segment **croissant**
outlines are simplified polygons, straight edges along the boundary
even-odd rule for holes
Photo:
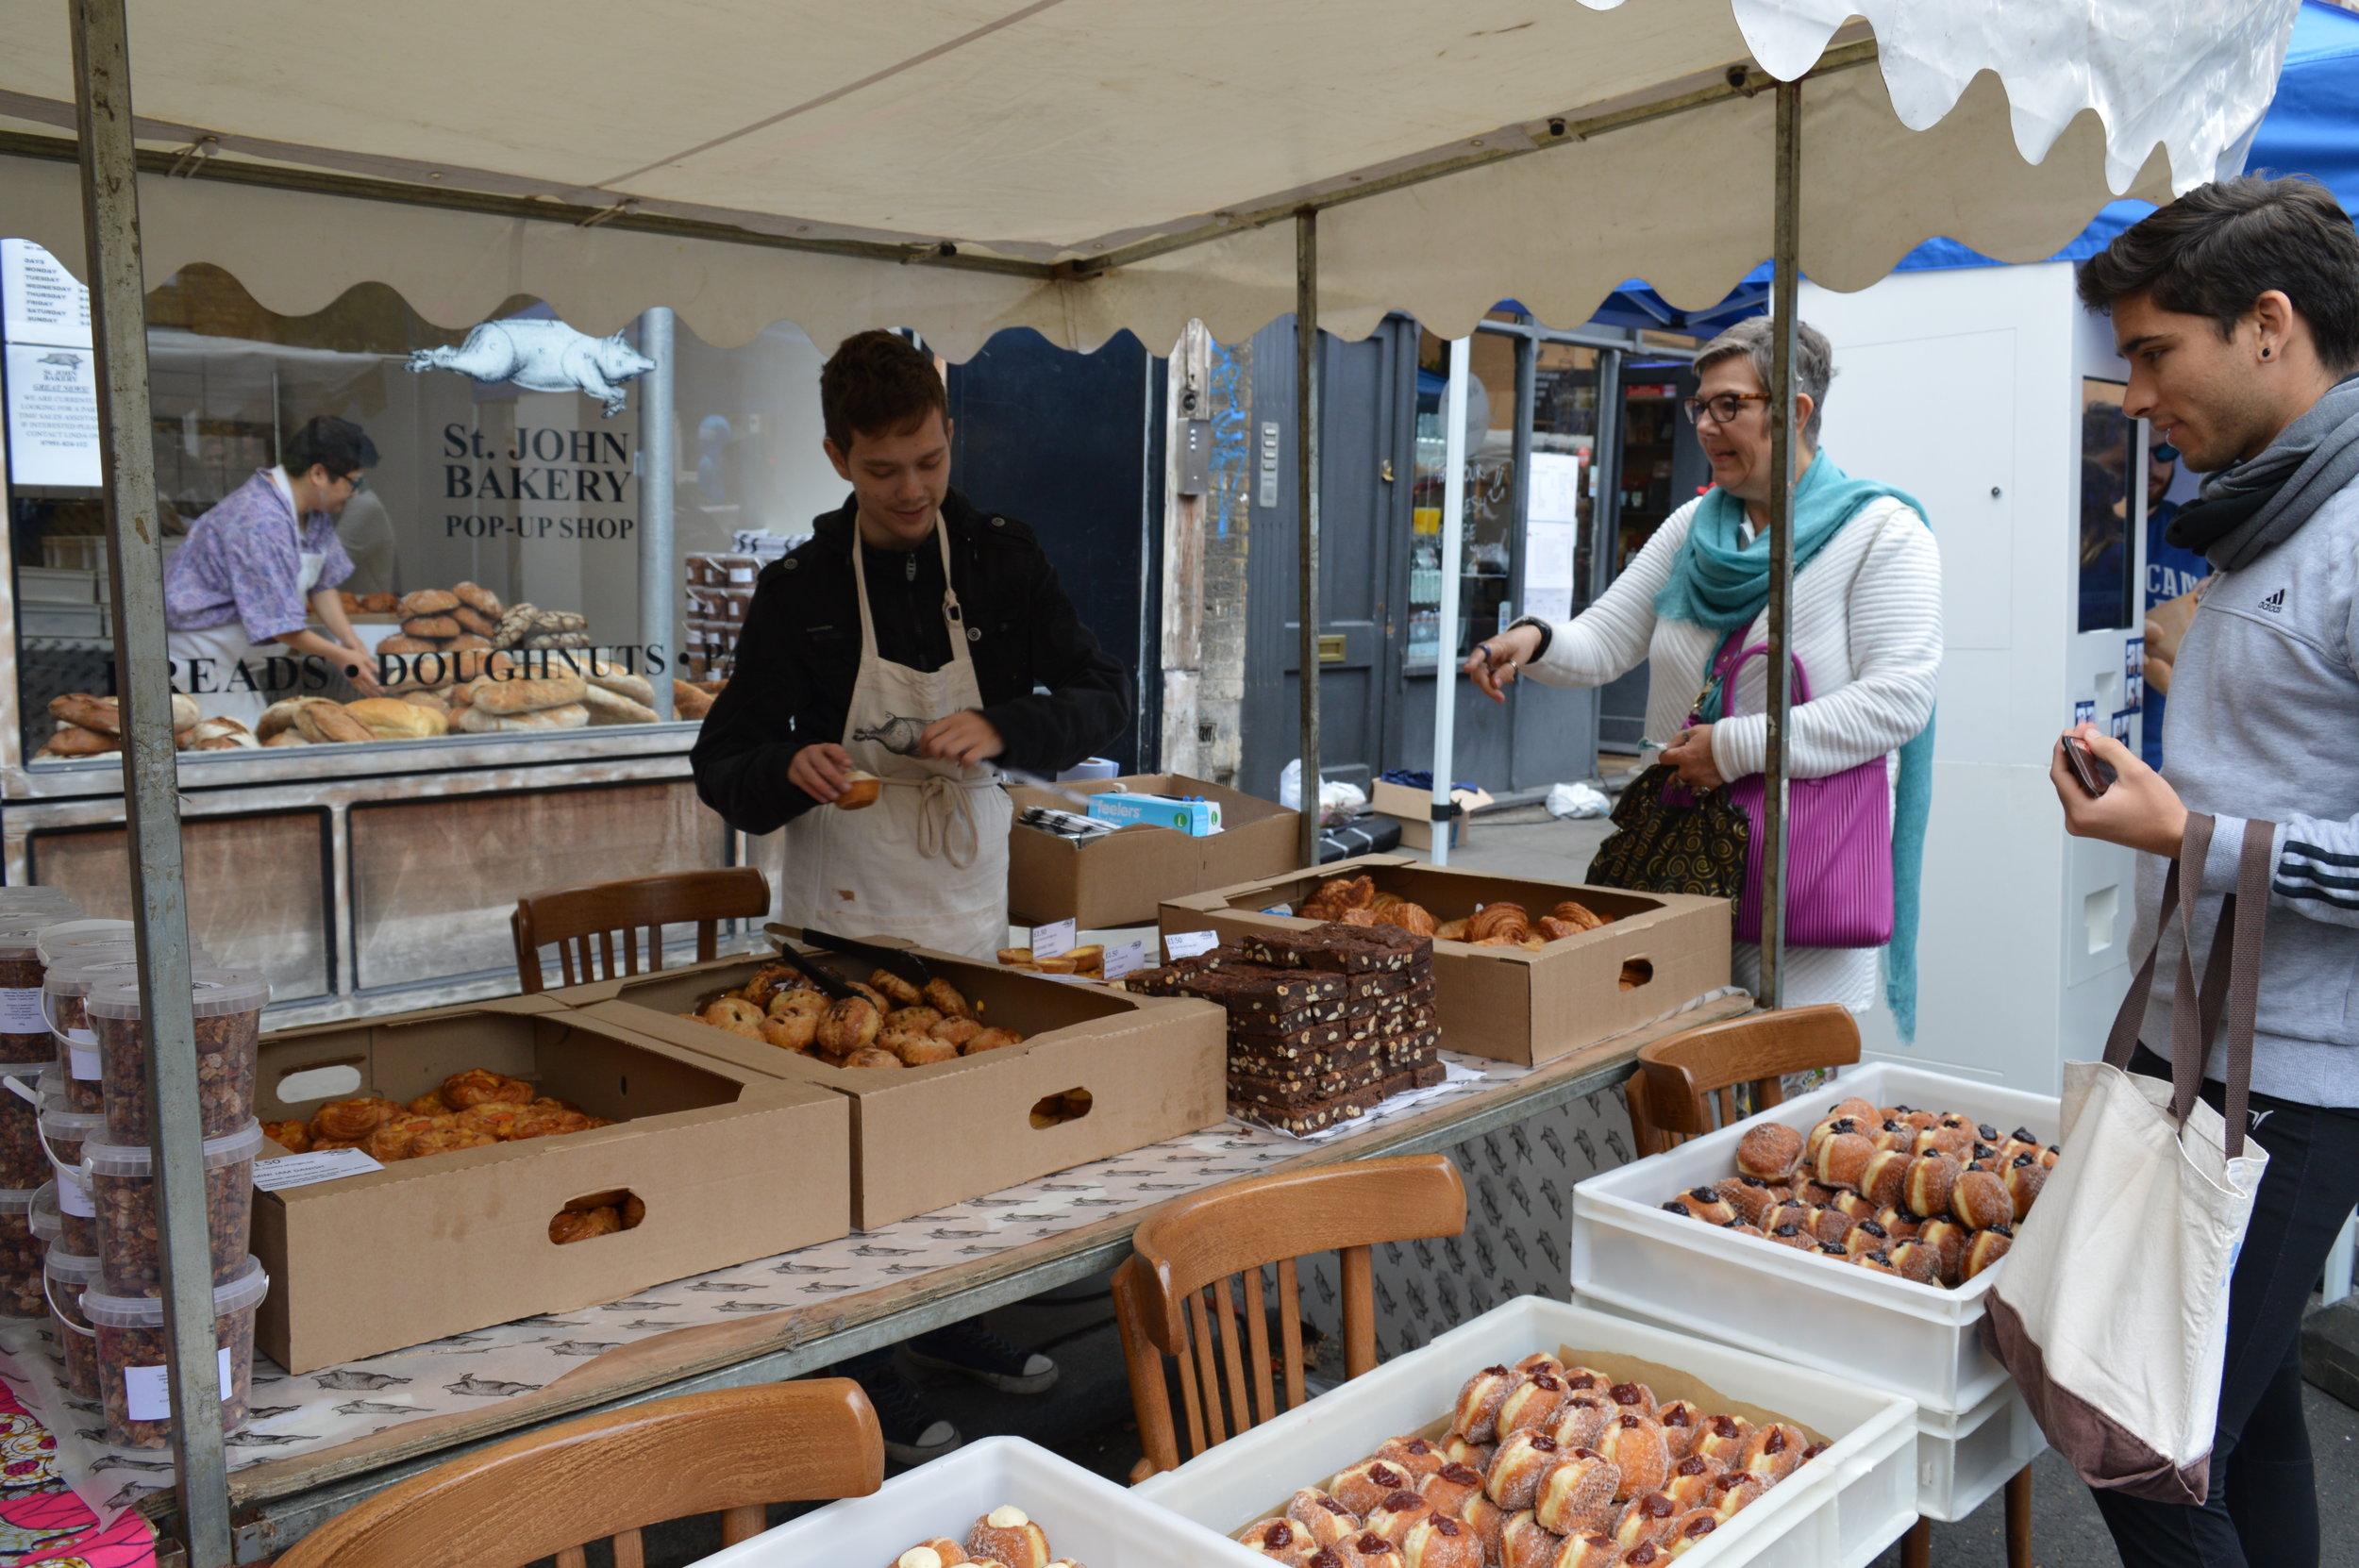
[[[333,1102],[322,1107],[311,1119],[310,1131],[315,1146],[322,1140],[357,1143],[392,1117],[404,1113],[406,1108],[390,1100],[373,1097],[365,1097]]]
[[[1421,906],[1408,901],[1396,899],[1391,905],[1381,907],[1376,911],[1378,924],[1397,927],[1414,935],[1432,936],[1437,933],[1436,924],[1430,913]]]
[[[1371,927],[1386,923],[1376,913],[1369,909],[1356,908],[1343,910],[1336,918],[1339,923],[1359,927]]]
[[[1551,912],[1552,917],[1579,929],[1594,929],[1610,922],[1578,901],[1566,900],[1559,904]]]
[[[1373,904],[1377,896],[1372,879],[1366,874],[1347,878],[1331,878],[1320,885],[1313,896],[1313,901],[1327,903],[1338,909],[1365,909]]]
[[[1455,919],[1439,924],[1432,933],[1436,940],[1464,942],[1468,939],[1468,921],[1464,919]]]
[[[1581,934],[1582,928],[1551,914],[1542,917],[1538,924],[1540,933],[1546,941],[1552,942]]]
[[[1315,897],[1298,907],[1296,911],[1298,918],[1326,923],[1341,921],[1346,911],[1342,907]]]
[[[1518,943],[1531,934],[1531,923],[1526,910],[1520,905],[1504,901],[1486,905],[1468,919],[1468,940],[1479,942],[1494,937],[1505,937]]]

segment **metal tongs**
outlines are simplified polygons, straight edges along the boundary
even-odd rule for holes
[[[806,927],[796,936],[791,927],[772,923],[763,928],[777,942],[783,959],[821,984],[821,988],[839,998],[851,993],[841,977],[832,976],[796,951],[793,944],[797,940],[810,946],[859,959],[874,969],[882,969],[921,990],[935,977],[926,962],[907,951],[880,946]]]
[[[1049,794],[1083,815],[1088,813],[1090,796],[1073,791],[1053,780],[1029,771],[999,765],[998,770],[1003,782],[1034,790]]]
[[[794,946],[795,938],[788,927],[771,923],[763,929],[776,940],[780,959],[809,979],[825,994],[836,1001],[842,1001],[858,994],[845,979],[807,958]]]

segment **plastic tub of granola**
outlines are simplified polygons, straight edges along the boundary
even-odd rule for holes
[[[35,1193],[31,1190],[0,1190],[0,1318],[37,1318],[46,1315],[41,1270],[43,1244],[32,1232],[31,1212]]]
[[[202,1130],[207,1139],[226,1136],[253,1120],[260,1015],[272,993],[267,981],[257,972],[209,968],[192,972],[192,1005]],[[140,1026],[142,1006],[136,978],[101,983],[84,998],[84,1010],[97,1038],[101,1060],[103,1104],[109,1143],[144,1144],[153,1137]]]
[[[0,1190],[32,1190],[50,1177],[49,1160],[42,1144],[39,1121],[42,1101],[41,1077],[53,1064],[0,1063]]]
[[[97,1253],[95,1212],[82,1161],[83,1145],[90,1140],[103,1138],[103,1116],[95,1111],[82,1112],[70,1109],[62,1096],[54,1093],[45,1098],[38,1124],[43,1148],[54,1179],[60,1227],[59,1243],[68,1253],[92,1257]]]
[[[80,1296],[80,1310],[93,1331],[100,1404],[106,1415],[108,1442],[119,1446],[163,1449],[169,1441],[172,1413],[167,1337],[161,1298],[86,1289]],[[214,1291],[223,1426],[226,1432],[240,1431],[247,1421],[256,1312],[270,1285],[259,1259],[247,1258]]]
[[[107,1293],[132,1296],[164,1289],[152,1151],[147,1146],[92,1143],[82,1145],[84,1170],[95,1213],[96,1242]],[[227,1136],[207,1140],[202,1143],[213,1280],[219,1286],[235,1276],[248,1251],[255,1159],[265,1140],[259,1122],[249,1121],[244,1128]]]
[[[37,949],[44,964],[54,962],[58,954],[71,947],[93,943],[130,942],[136,941],[136,928],[132,921],[84,917],[77,914],[69,915],[42,930]],[[5,912],[0,912],[0,919],[6,919]]]
[[[102,1064],[95,1034],[83,1008],[90,992],[108,982],[137,978],[136,949],[132,942],[108,935],[101,940],[66,942],[50,951],[43,982],[44,1017],[52,1035],[68,1101],[75,1111],[99,1111],[103,1109]],[[191,959],[195,969],[219,968],[201,947],[192,947]]]
[[[0,1063],[44,1061],[53,1058],[55,1047],[42,1011],[44,966],[39,951],[42,931],[61,922],[58,912],[0,914]]]
[[[98,1259],[52,1248],[44,1254],[43,1266],[46,1304],[63,1362],[63,1384],[69,1395],[94,1402],[99,1398],[93,1331],[81,1310],[80,1298],[85,1290],[97,1288]]]

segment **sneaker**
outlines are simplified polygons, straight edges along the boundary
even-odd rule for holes
[[[887,1456],[903,1465],[919,1465],[962,1446],[962,1436],[951,1422],[933,1416],[908,1377],[889,1364],[877,1368],[863,1368],[855,1375],[876,1411]]]
[[[1054,1385],[1060,1374],[1056,1361],[1042,1353],[1022,1351],[971,1320],[913,1337],[902,1344],[902,1352],[915,1366],[962,1374],[1005,1393],[1029,1394],[1043,1393]]]

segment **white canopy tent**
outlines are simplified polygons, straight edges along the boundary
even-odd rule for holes
[[[0,232],[42,242],[92,285],[107,474],[146,1023],[156,1040],[186,1039],[187,963],[140,309],[144,289],[194,261],[223,266],[275,311],[311,312],[360,281],[387,283],[433,322],[464,326],[522,292],[597,333],[665,306],[725,346],[790,317],[822,343],[870,325],[912,325],[955,359],[1014,325],[1084,349],[1125,328],[1167,344],[1192,316],[1232,342],[1282,313],[1353,337],[1397,309],[1455,338],[1502,296],[1567,325],[1634,275],[1682,305],[1717,301],[1774,246],[1784,323],[1799,268],[1834,289],[1865,287],[1922,238],[1943,234],[2006,260],[2049,255],[2114,194],[2160,198],[2239,167],[2282,61],[2295,0],[1199,0],[1186,7],[1111,0],[708,0],[696,6],[438,0],[0,0]],[[151,1046],[176,1408],[211,1410],[211,1331],[192,1053]],[[230,1560],[220,1426],[200,1418],[176,1430],[183,1525],[196,1568]],[[1301,669],[1317,669],[1314,333],[1300,333]],[[1777,950],[1783,665],[1772,659],[1770,956]],[[1784,529],[1773,525],[1772,637],[1784,627]],[[1318,682],[1303,680],[1305,775],[1315,779]]]

